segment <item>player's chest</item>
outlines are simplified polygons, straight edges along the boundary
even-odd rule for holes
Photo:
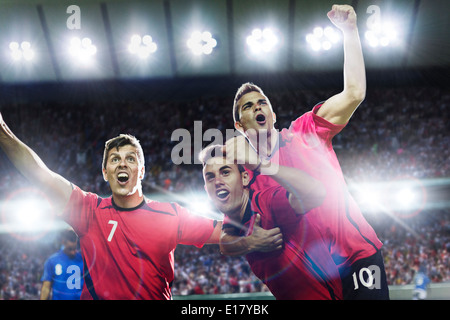
[[[176,244],[178,226],[176,217],[168,214],[151,213],[143,212],[109,212],[97,215],[93,222],[90,234],[90,237],[106,246],[111,250],[129,250],[134,256],[140,253],[158,252],[159,250],[163,254],[172,249]]]

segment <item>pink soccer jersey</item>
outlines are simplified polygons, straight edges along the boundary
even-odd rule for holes
[[[335,125],[316,115],[317,110],[322,106],[318,104],[313,109],[292,122],[288,129],[283,129],[279,134],[278,144],[271,157],[271,162],[290,167],[295,167],[306,172],[323,183],[326,189],[326,198],[321,206],[312,210],[307,213],[311,222],[319,228],[330,249],[334,261],[339,268],[344,268],[356,261],[374,254],[381,248],[382,244],[376,235],[373,229],[364,218],[359,208],[349,192],[336,155],[332,146],[332,138],[343,129],[346,125]],[[261,190],[277,184],[268,176],[258,175],[255,182],[252,186],[252,190]]]
[[[80,238],[81,249],[84,261],[84,275],[85,279],[81,299],[112,299],[116,300],[143,299],[158,299],[163,300],[172,298],[170,286],[174,278],[174,251],[177,244],[195,245],[200,248],[212,234],[216,221],[191,214],[184,208],[175,203],[162,203],[145,199],[137,208],[125,209],[117,207],[112,198],[102,198],[95,194],[85,192],[75,186],[63,217],[74,229]]]
[[[246,256],[250,266],[255,275],[265,283],[276,298],[280,300],[343,300],[341,279],[337,267],[332,258],[327,246],[324,242],[318,229],[310,223],[308,215],[297,215],[289,204],[287,191],[280,186],[275,186],[259,192],[252,192],[249,204],[241,222],[243,228],[238,231],[240,235],[248,235],[252,233],[256,214],[261,214],[261,227],[267,229],[279,227],[283,234],[283,246],[281,250],[266,253],[258,252],[252,252]],[[224,221],[224,227],[232,227],[237,224],[231,224],[227,216]]]

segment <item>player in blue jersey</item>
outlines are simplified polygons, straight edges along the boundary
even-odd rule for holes
[[[82,257],[79,251],[77,251],[77,236],[71,228],[63,231],[61,235],[63,248],[48,258],[45,263],[43,276],[41,277],[42,285],[40,299],[43,300],[79,300],[83,286],[83,262]]]
[[[421,266],[417,274],[415,275],[414,280],[413,300],[425,300],[427,297],[427,290],[430,283],[431,282],[429,277],[427,276],[426,272],[426,268],[425,266]]]

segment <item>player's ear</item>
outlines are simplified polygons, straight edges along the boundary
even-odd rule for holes
[[[108,181],[107,176],[107,172],[105,168],[104,169],[103,167],[102,172],[103,175],[104,181]]]
[[[243,127],[240,121],[236,121],[234,125],[235,129],[241,132],[242,134],[244,131]]]
[[[273,119],[273,123],[276,123],[276,113],[272,111]]]
[[[140,171],[139,180],[142,180],[144,178],[145,172],[145,168],[143,165]]]
[[[241,174],[242,183],[244,187],[248,187],[250,180],[249,173],[247,171],[243,171]]]

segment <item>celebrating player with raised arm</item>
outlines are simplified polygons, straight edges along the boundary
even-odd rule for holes
[[[349,192],[337,158],[332,146],[332,138],[343,129],[355,110],[365,98],[366,88],[365,67],[356,21],[355,9],[347,5],[333,5],[328,17],[334,25],[342,31],[344,52],[344,90],[321,103],[292,122],[289,128],[278,132],[274,127],[276,117],[268,98],[258,86],[248,83],[241,86],[234,97],[233,115],[236,129],[246,136],[260,157],[262,162],[297,168],[304,171],[325,184],[326,197],[322,205],[311,210],[308,214],[313,224],[318,227],[330,250],[331,255],[341,274],[344,291],[344,299],[388,299],[389,295],[383,261],[380,250],[382,246],[373,229],[367,222]],[[257,175],[251,187],[256,193],[278,184],[267,175]]]
[[[321,204],[325,196],[322,184],[317,180],[295,168],[280,166],[276,174],[270,175],[281,185],[254,192],[249,189],[250,177],[243,165],[237,164],[242,160],[249,167],[253,166],[242,152],[230,157],[223,154],[232,144],[228,143],[225,149],[221,146],[212,146],[204,149],[200,156],[203,166],[203,175],[207,194],[218,209],[225,214],[224,233],[234,236],[247,236],[253,233],[255,221],[260,219],[262,228],[280,228],[283,234],[283,244],[281,249],[267,253],[257,252],[248,253],[246,257],[254,274],[263,281],[277,299],[302,300],[331,300],[342,299],[342,287],[339,273],[330,253],[317,228],[309,220],[308,211]],[[241,140],[245,137],[237,137],[232,140]]]
[[[48,168],[41,160],[36,153],[16,137],[8,127],[0,114],[0,146],[18,170],[31,182],[43,191],[53,204],[55,214],[70,224],[79,236],[84,266],[84,283],[81,299],[171,299],[171,284],[174,279],[174,251],[177,244],[195,245],[199,247],[208,242],[218,243],[222,223],[191,214],[187,210],[175,203],[161,203],[145,198],[142,193],[141,182],[145,171],[143,151],[137,139],[129,135],[121,135],[108,141],[105,146],[102,171],[104,179],[109,183],[112,193],[112,197],[102,198],[95,194],[85,192]]]
[[[86,192],[49,169],[34,151],[16,137],[3,120],[0,113],[0,147],[19,171],[32,183],[42,190],[50,200],[55,214],[71,225],[79,237],[84,266],[84,283],[81,299],[171,299],[171,285],[174,279],[174,251],[178,243],[200,247],[207,243],[219,243],[222,226],[222,222],[194,215],[184,208],[175,203],[162,203],[148,199],[143,196],[141,182],[145,172],[145,164],[143,150],[138,140],[134,136],[122,134],[106,142],[103,156],[102,171],[104,179],[108,182],[112,192],[112,197],[102,198],[95,194]],[[229,248],[251,246],[254,250],[269,251],[278,248],[281,237],[280,229],[265,230],[256,226],[254,235],[244,238],[237,236]]]

